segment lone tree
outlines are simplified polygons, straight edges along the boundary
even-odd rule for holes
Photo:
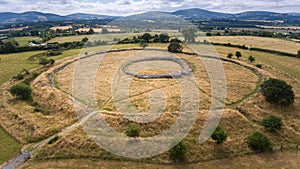
[[[30,100],[31,98],[32,89],[30,88],[31,87],[23,83],[19,83],[21,84],[17,84],[13,86],[10,88],[10,92],[12,95],[17,97],[18,99],[23,100]]]
[[[174,162],[178,163],[181,163],[185,161],[186,159],[186,154],[187,150],[186,146],[183,141],[180,142],[168,152],[170,152],[170,160],[171,158]]]
[[[223,129],[222,127],[218,126],[214,132],[211,137],[213,137],[211,138],[217,142],[217,144],[221,144],[222,143],[226,140],[227,136],[227,135]]]
[[[249,145],[254,151],[261,152],[268,150],[271,148],[271,142],[269,138],[265,135],[259,132],[255,132],[247,138],[247,141]]]
[[[256,60],[254,56],[253,58],[252,54],[251,57],[250,55],[248,59],[251,63],[254,62]]]
[[[185,42],[187,42],[194,43],[195,41],[196,36],[197,38],[196,32],[197,34],[197,30],[194,28],[186,28],[182,30],[182,35],[184,36]]]
[[[227,58],[231,59],[233,56],[232,52],[231,54],[230,52],[227,56]]]
[[[261,121],[261,125],[262,125],[267,129],[268,129],[272,131],[276,131],[281,129],[283,125],[282,121],[279,117],[272,115],[270,115],[266,117]]]
[[[266,97],[266,99],[268,102],[284,106],[288,106],[294,103],[294,101],[295,95],[293,89],[292,91],[292,86],[288,84],[284,81],[277,79],[275,79],[271,78],[263,83],[261,87],[262,94]]]
[[[168,47],[168,51],[173,52],[182,52],[183,48],[179,42],[171,42],[169,46]]]
[[[141,129],[139,125],[134,124],[130,125],[126,130],[126,133],[128,137],[134,137],[135,138],[140,136],[140,133]]]
[[[297,57],[300,57],[300,50],[298,50],[297,55]]]
[[[237,59],[239,59],[241,56],[242,58],[242,56],[241,52],[237,51],[236,54]]]

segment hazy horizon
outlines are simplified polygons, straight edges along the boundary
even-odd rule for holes
[[[36,11],[46,13],[51,13],[61,15],[67,15],[75,13],[82,13],[95,14],[119,16],[124,16],[152,11],[159,11],[170,12],[183,9],[196,8],[200,8],[204,10],[214,11],[215,12],[230,13],[234,14],[249,11],[266,11],[282,13],[300,13],[300,0],[289,1],[285,0],[249,0],[245,2],[237,2],[233,0],[214,0],[201,2],[196,0],[154,0],[150,1],[146,0],[104,0],[100,1],[84,0],[81,1],[77,0],[46,0],[42,1],[34,0],[17,0],[13,1],[5,0],[0,0],[0,12],[10,12],[21,13],[31,11]]]

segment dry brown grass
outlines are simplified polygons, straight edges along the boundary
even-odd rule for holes
[[[238,157],[215,160],[194,164],[174,165],[166,165],[143,163],[139,163],[133,162],[100,160],[86,159],[77,159],[61,160],[57,160],[35,161],[37,160],[30,161],[22,168],[27,169],[40,169],[46,168],[53,169],[62,168],[66,169],[87,168],[103,169],[128,168],[139,169],[143,168],[152,169],[163,168],[168,169],[191,168],[195,169],[202,168],[211,169],[222,168],[226,169],[255,168],[269,168],[280,169],[284,168],[295,169],[299,168],[300,163],[299,160],[300,155],[298,151],[286,151],[284,152],[280,152],[264,154],[250,155]]]
[[[274,50],[292,53],[296,54],[299,49],[300,49],[300,45],[299,43],[286,40],[277,38],[258,37],[248,36],[212,36],[214,37],[209,37],[208,40],[212,42],[226,43],[230,43],[240,45],[245,45],[249,47],[256,47],[261,48]]]
[[[252,152],[248,147],[245,141],[248,135],[255,130],[255,127],[245,118],[238,112],[233,110],[225,110],[221,124],[225,129],[229,136],[227,140],[223,145],[217,146],[213,140],[209,140],[203,144],[199,144],[199,137],[200,131],[207,117],[207,111],[200,111],[193,128],[185,139],[188,147],[187,160],[191,163],[219,158],[230,157],[237,155],[244,155]],[[80,127],[78,129],[66,134],[53,144],[44,146],[36,155],[36,159],[79,158],[89,157],[90,158],[96,158],[120,160],[130,160],[112,154],[97,146],[85,133]],[[158,134],[167,129],[173,124],[177,117],[176,115],[169,113],[164,113],[160,119],[152,123],[142,125],[141,137],[149,137]],[[131,123],[121,115],[112,115],[108,114],[106,117],[106,121],[119,132],[124,132]],[[154,162],[157,163],[171,163],[168,152],[161,154],[150,159],[132,160],[135,161]]]

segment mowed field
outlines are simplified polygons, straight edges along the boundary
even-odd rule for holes
[[[268,49],[286,52],[296,54],[297,52],[300,48],[300,43],[295,42],[277,38],[258,37],[250,36],[211,36],[213,37],[208,37],[208,40],[212,42],[224,43],[228,43],[241,45],[245,45],[249,47],[254,47]]]

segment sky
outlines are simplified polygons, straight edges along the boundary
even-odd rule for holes
[[[35,11],[65,15],[73,13],[85,13],[102,14],[119,16],[123,16],[151,11],[173,11],[181,9],[194,8],[199,8],[218,12],[235,13],[250,11],[269,11],[285,13],[294,12],[300,13],[300,0],[245,0],[247,1],[239,0],[0,0],[0,12],[16,12],[18,13],[28,11]]]

